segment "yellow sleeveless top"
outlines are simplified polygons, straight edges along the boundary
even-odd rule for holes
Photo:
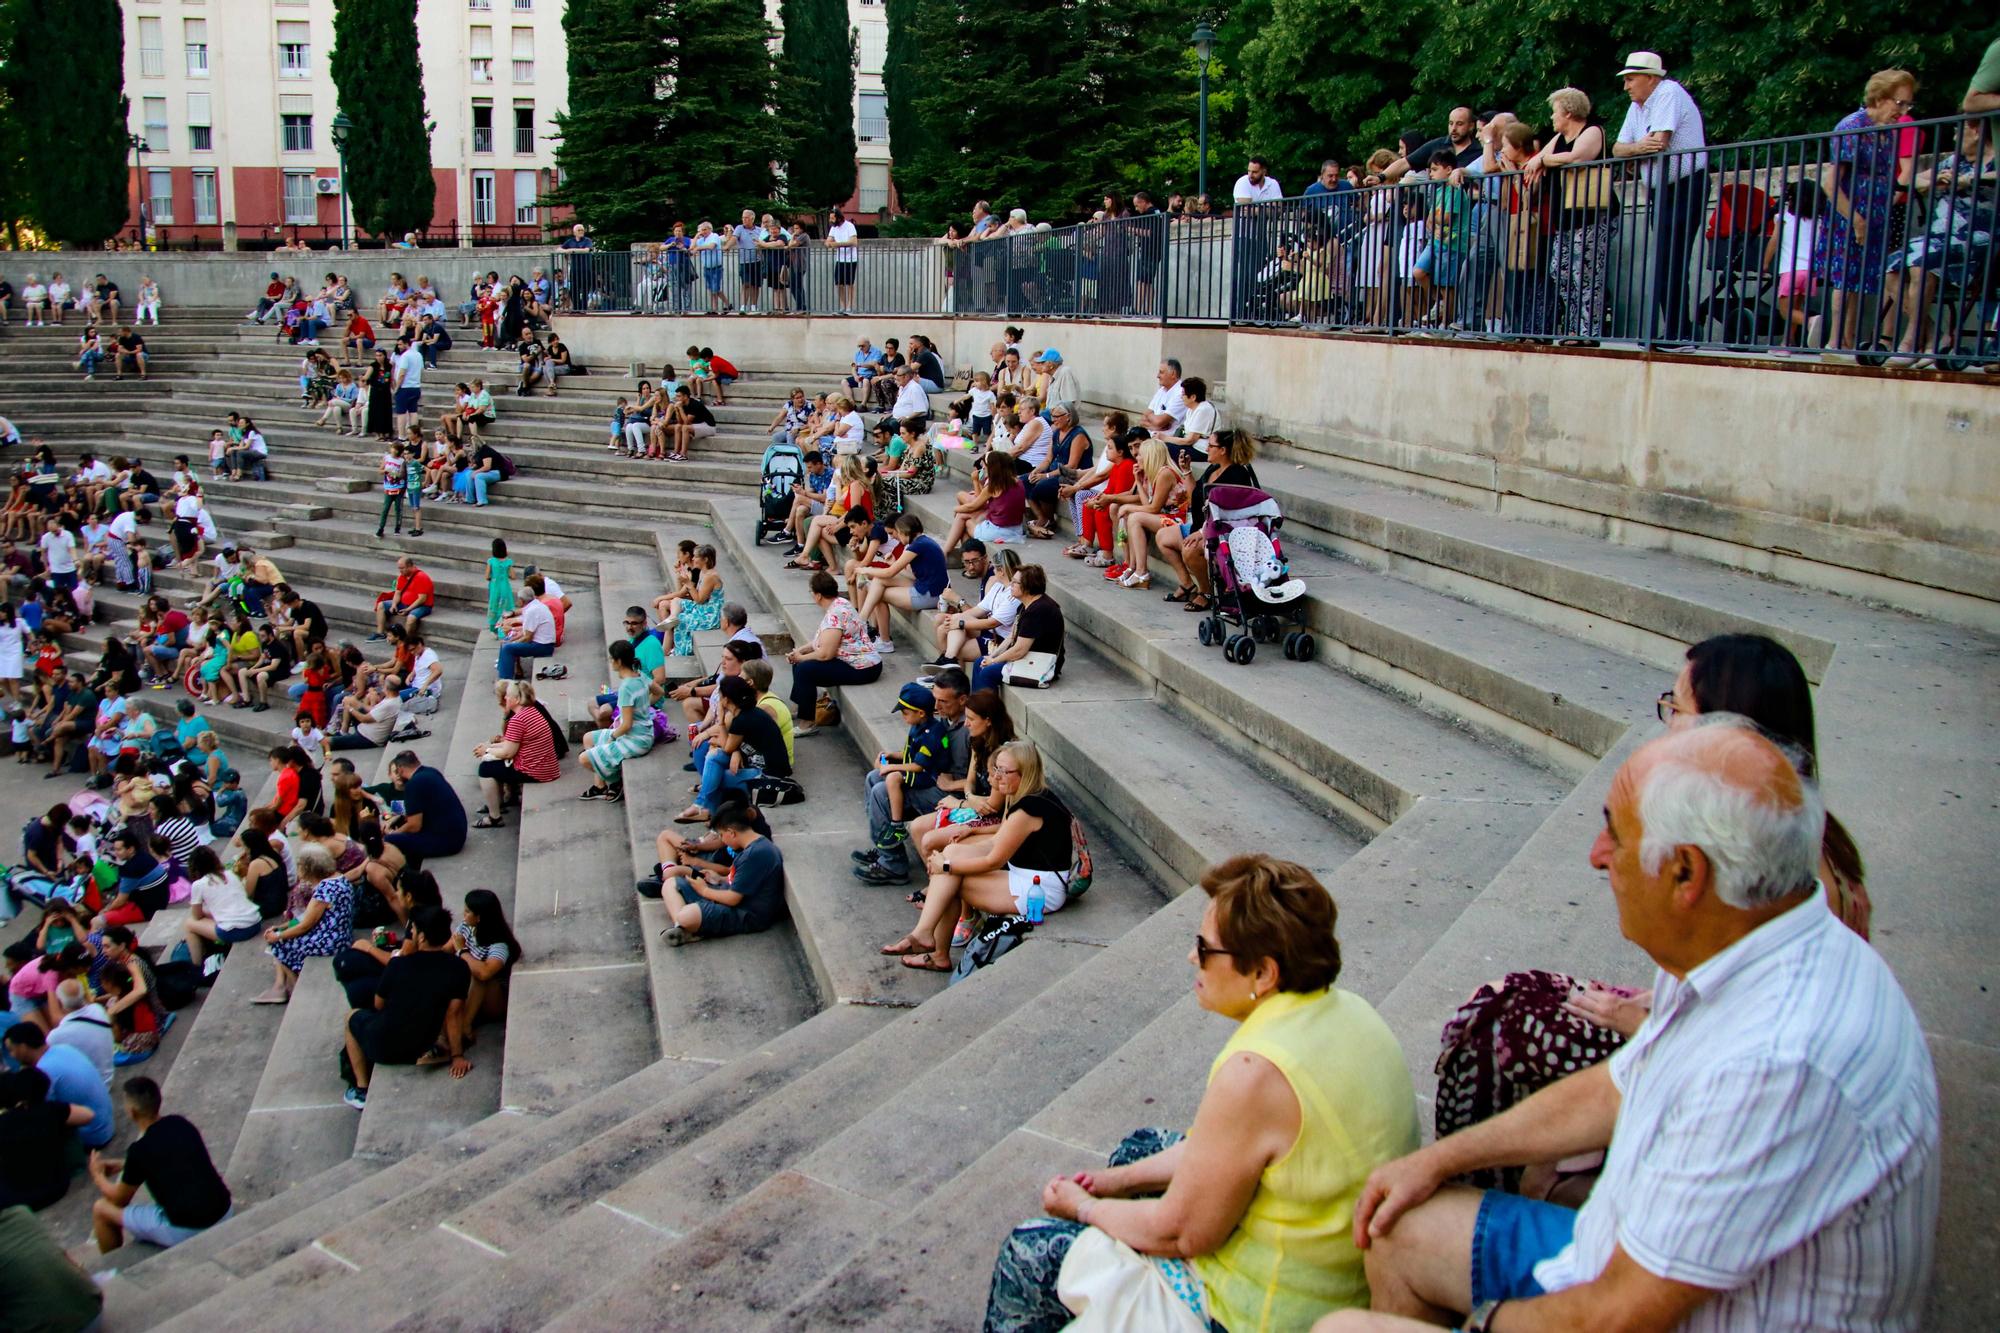
[[[1279,992],[1264,1001],[1238,1029],[1211,1066],[1210,1079],[1234,1055],[1247,1051],[1270,1061],[1285,1076],[1300,1104],[1301,1130],[1290,1151],[1266,1168],[1238,1228],[1215,1253],[1192,1260],[1205,1283],[1210,1314],[1232,1333],[1304,1333],[1319,1316],[1339,1308],[1366,1308],[1369,1294],[1361,1254],[1352,1241],[1353,1212],[1365,1179],[1375,1167],[1419,1147],[1419,1128],[1413,1088],[1399,1044],[1372,1006],[1352,993],[1333,987],[1310,993]]]

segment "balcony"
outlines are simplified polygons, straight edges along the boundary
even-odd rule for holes
[[[857,201],[858,211],[864,214],[881,213],[889,209],[890,193],[886,186],[869,186],[863,185],[857,190]]]
[[[532,155],[535,151],[535,131],[530,127],[516,127],[514,133],[514,152],[518,155]]]
[[[164,77],[164,57],[163,50],[159,48],[140,48],[140,71],[143,77]]]
[[[864,142],[887,142],[889,135],[889,125],[886,117],[868,116],[864,115],[858,118],[858,138]]]

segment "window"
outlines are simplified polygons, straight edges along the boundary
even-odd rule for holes
[[[309,152],[313,150],[312,119],[310,115],[287,114],[282,116],[282,150],[286,152]]]
[[[472,172],[472,221],[474,225],[492,225],[496,218],[496,178],[494,172],[488,170]]]
[[[190,93],[186,95],[189,150],[199,152],[213,151],[210,103],[210,95],[206,93]]]
[[[514,221],[517,225],[534,225],[538,220],[537,197],[537,173],[533,170],[518,170],[513,173]]]
[[[280,77],[303,78],[310,76],[310,24],[299,21],[281,21],[277,23],[280,59],[279,70]]]
[[[858,168],[857,203],[859,212],[873,213],[886,211],[889,205],[889,166],[884,163],[861,163]]]
[[[148,196],[151,219],[154,224],[170,224],[174,223],[171,173],[169,169],[148,169]]]
[[[886,95],[882,93],[862,92],[858,96],[858,138],[864,142],[886,142],[889,137],[886,108]]]
[[[283,203],[284,219],[286,223],[313,223],[317,221],[317,207],[313,173],[304,171],[286,171],[283,177]]]
[[[467,0],[467,6],[469,10],[476,11],[490,11],[491,7],[491,0]]]
[[[533,0],[513,0],[512,7],[516,12],[533,11]]]
[[[517,83],[533,82],[535,75],[534,32],[532,28],[517,27],[512,29],[512,80]]]
[[[514,152],[518,155],[533,155],[535,148],[534,106],[532,102],[517,102],[513,107],[514,123]]]
[[[486,26],[475,26],[470,29],[469,41],[470,69],[471,82],[488,83],[492,81],[492,64],[493,52],[492,29]]]
[[[207,36],[205,19],[192,18],[184,20],[184,45],[187,75],[192,78],[206,78],[209,74]]]
[[[217,186],[217,173],[211,169],[193,171],[192,175],[194,218],[195,223],[213,225],[219,222],[219,208]]]
[[[166,97],[145,97],[143,101],[144,135],[147,150],[153,152],[166,152],[169,148],[167,101]]]
[[[472,152],[477,153],[492,153],[494,149],[493,126],[493,108],[491,102],[475,102],[472,107]]]
[[[157,17],[139,17],[138,30],[140,54],[140,74],[145,77],[163,77],[164,71],[162,20]]]
[[[886,55],[887,24],[870,22],[858,24],[859,46],[859,73],[866,75],[880,75],[883,71]]]

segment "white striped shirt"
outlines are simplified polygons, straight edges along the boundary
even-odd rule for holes
[[[1931,1266],[1940,1184],[1938,1091],[1926,1040],[1905,995],[1880,956],[1832,915],[1817,893],[1677,980],[1662,970],[1655,980],[1653,1014],[1609,1066],[1623,1099],[1604,1171],[1577,1219],[1572,1245],[1536,1266],[1535,1279],[1549,1292],[1594,1280],[1619,1246],[1649,1273],[1721,1292],[1682,1324],[1690,1332],[1783,1333],[1787,1330],[1916,1330],[1922,1313]]]

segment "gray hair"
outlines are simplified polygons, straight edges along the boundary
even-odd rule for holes
[[[532,684],[525,680],[515,679],[503,683],[503,699],[518,706],[526,706],[536,701]]]
[[[740,603],[729,602],[724,605],[721,615],[723,624],[739,629],[747,628],[749,615],[746,608]]]
[[[1655,874],[1674,848],[1693,845],[1703,853],[1714,874],[1716,896],[1731,907],[1748,910],[1770,905],[1796,893],[1815,881],[1826,826],[1824,803],[1804,752],[1766,736],[1799,774],[1800,798],[1796,806],[1776,802],[1766,793],[1734,784],[1715,772],[1677,758],[1663,758],[1645,777],[1636,798],[1642,832],[1639,860],[1646,873]],[[1703,725],[1765,733],[1749,720],[1733,714],[1704,715]]]
[[[336,877],[337,867],[333,854],[320,844],[302,840],[293,852],[295,864],[301,880],[315,882]]]
[[[1592,104],[1588,95],[1581,90],[1574,87],[1565,87],[1557,90],[1547,98],[1550,107],[1578,120],[1587,120],[1591,111]]]
[[[82,983],[77,978],[69,978],[60,982],[56,989],[56,998],[61,1008],[67,1013],[77,1012],[90,1002],[89,997]]]

